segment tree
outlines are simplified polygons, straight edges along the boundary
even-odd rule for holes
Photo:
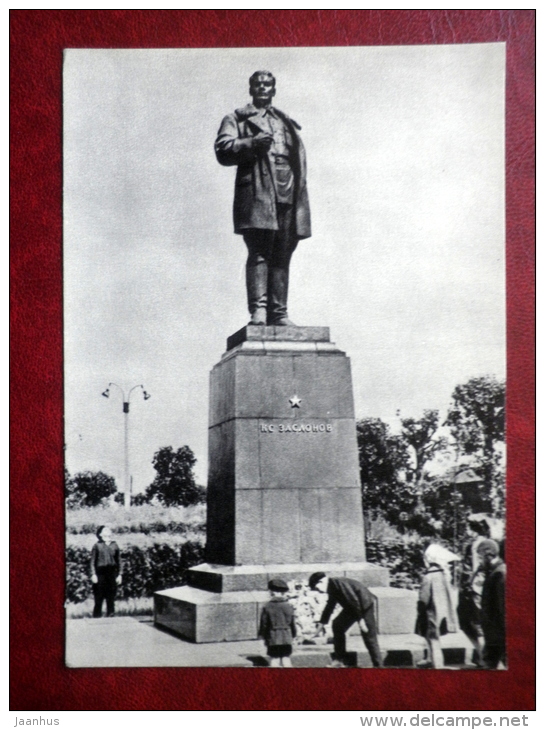
[[[505,439],[505,383],[497,380],[494,376],[485,376],[472,378],[465,384],[456,386],[452,396],[452,404],[449,410],[446,423],[450,428],[459,449],[464,454],[473,455],[476,459],[487,490],[493,495],[497,504],[501,502],[501,497],[503,478],[501,472],[500,457],[495,447]]]
[[[424,410],[423,415],[419,420],[411,417],[401,418],[402,432],[402,437],[413,450],[414,456],[414,466],[409,473],[413,482],[417,485],[421,484],[424,473],[424,467],[436,454],[446,448],[447,442],[445,438],[435,436],[439,426],[439,410]]]
[[[74,483],[68,470],[65,465],[64,470],[64,477],[65,491],[66,507],[69,509],[75,509],[81,506],[83,495],[80,493],[75,491],[74,487]]]
[[[154,497],[166,506],[173,506],[177,505],[186,506],[204,501],[204,490],[196,484],[193,472],[196,459],[191,449],[187,446],[183,446],[175,452],[171,446],[160,448],[154,455],[152,463],[157,472],[155,479],[146,491],[146,497],[150,502]]]
[[[406,445],[401,437],[391,434],[389,426],[379,418],[366,418],[358,421],[356,425],[363,507],[364,511],[370,512],[375,516],[382,514],[391,524],[399,524],[399,515],[414,508],[415,499],[410,488],[401,478],[401,474],[408,466],[408,454]]]
[[[422,498],[426,511],[438,527],[437,531],[440,537],[450,542],[457,551],[459,547],[460,539],[465,536],[467,529],[467,519],[472,510],[464,490],[457,490],[452,480],[444,476],[434,476],[423,483]]]
[[[80,506],[97,506],[105,499],[109,497],[117,491],[116,483],[114,478],[100,471],[96,472],[87,471],[78,473],[74,477],[70,477],[66,469],[65,472],[65,480],[67,500],[68,507],[72,508]]]

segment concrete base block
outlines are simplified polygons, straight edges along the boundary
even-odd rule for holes
[[[261,608],[270,598],[268,591],[245,591],[222,593],[212,593],[188,586],[176,588],[154,593],[154,623],[160,627],[165,628],[188,640],[198,643],[233,641],[256,639]]]
[[[369,589],[376,599],[375,614],[377,622],[377,630],[380,635],[393,635],[412,634],[415,628],[417,613],[418,592],[409,590],[390,587],[369,586]],[[359,635],[359,628],[356,623],[349,631],[349,635]]]
[[[371,592],[376,596],[377,604],[378,634],[410,634],[414,632],[417,610],[418,592],[409,590],[389,587],[372,587]]]
[[[310,575],[315,572],[321,571],[332,577],[346,577],[355,578],[368,587],[387,587],[389,582],[389,572],[387,568],[364,562],[355,563],[323,563],[233,566],[202,564],[193,568],[188,571],[188,583],[191,587],[218,593],[241,591],[262,591],[267,590],[268,581],[273,578],[280,578],[286,581],[300,581],[306,583]]]

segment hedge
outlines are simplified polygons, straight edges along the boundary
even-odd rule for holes
[[[167,522],[156,521],[148,523],[139,522],[128,525],[115,526],[112,531],[114,535],[139,533],[149,535],[149,534],[165,532],[175,534],[184,535],[191,531],[205,533],[206,529],[205,524],[181,522]],[[79,525],[67,525],[67,534],[90,534],[95,535],[98,527],[97,523],[92,522]]]
[[[123,581],[118,590],[118,598],[132,598],[152,595],[156,591],[178,586],[185,583],[185,570],[204,561],[204,548],[200,542],[188,541],[176,547],[167,544],[155,544],[143,549],[136,546],[129,546],[121,551],[121,558],[123,566]],[[89,571],[90,550],[69,545],[66,550],[66,600],[71,603],[81,603],[93,594]]]
[[[118,598],[129,598],[150,596],[156,591],[174,587],[184,583],[186,569],[204,561],[204,547],[200,542],[188,541],[178,546],[174,546],[164,543],[157,543],[144,548],[129,546],[121,551],[121,557],[123,564],[123,582],[118,591]],[[424,570],[423,551],[429,541],[399,541],[367,540],[366,545],[367,560],[372,563],[386,567],[390,570],[390,586],[415,590],[419,588]],[[68,602],[79,603],[87,599],[93,593],[89,573],[90,550],[80,547],[68,546],[66,551],[67,589],[66,597]]]

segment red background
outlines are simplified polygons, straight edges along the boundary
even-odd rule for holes
[[[535,12],[531,10],[263,10],[11,10],[11,473],[11,710],[529,710],[535,708],[534,435],[534,136]],[[494,42],[507,43],[507,158],[508,464],[508,672],[425,672],[401,670],[326,672],[322,670],[296,670],[286,673],[239,669],[68,669],[64,667],[64,550],[63,481],[61,72],[64,47],[209,47],[379,45]]]

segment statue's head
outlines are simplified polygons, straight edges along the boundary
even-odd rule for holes
[[[254,105],[258,107],[269,106],[276,92],[275,86],[276,82],[275,78],[271,72],[267,71],[257,71],[252,74],[249,80],[250,87],[249,92],[252,97]]]

